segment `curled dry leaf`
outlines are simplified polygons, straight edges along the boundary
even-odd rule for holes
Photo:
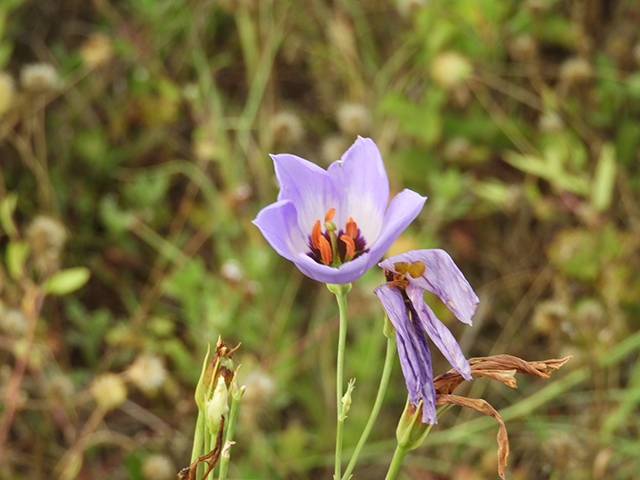
[[[499,430],[497,435],[498,447],[498,471],[501,478],[505,480],[504,472],[507,462],[507,458],[509,451],[509,446],[506,428],[502,419],[496,410],[487,402],[483,399],[472,399],[461,396],[445,394],[437,394],[436,401],[437,406],[453,404],[474,409],[479,412],[492,417],[497,420],[500,424]]]
[[[507,355],[496,355],[489,357],[478,357],[469,359],[472,375],[477,376],[485,376],[499,381],[513,388],[517,388],[516,382],[514,377],[516,373],[525,373],[544,378],[549,378],[551,373],[565,364],[572,357],[570,356],[560,359],[554,359],[528,362],[515,356]],[[434,385],[437,392],[445,394],[452,393],[463,380],[462,376],[456,371],[452,369],[434,379]]]
[[[571,357],[541,361],[528,362],[517,357],[506,355],[496,355],[489,357],[480,357],[469,359],[472,375],[489,377],[499,381],[512,388],[517,388],[515,373],[524,373],[543,378],[549,378],[552,372],[563,366]],[[498,469],[500,477],[504,479],[504,471],[506,466],[509,449],[508,438],[506,428],[502,419],[498,413],[489,403],[482,399],[473,399],[451,394],[464,379],[457,371],[453,369],[433,379],[437,394],[436,401],[436,406],[451,404],[471,408],[486,415],[492,416],[501,424],[497,435],[498,447]]]

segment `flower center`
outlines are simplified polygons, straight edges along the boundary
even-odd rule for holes
[[[345,226],[344,230],[339,230],[333,220],[335,212],[335,208],[330,208],[325,215],[324,224],[324,234],[322,231],[322,225],[320,220],[316,220],[309,238],[309,245],[310,251],[308,255],[317,262],[334,267],[336,267],[355,258],[368,251],[366,244],[355,221],[350,216]]]
[[[389,287],[390,288],[394,286],[406,288],[409,282],[406,278],[406,274],[413,278],[418,278],[424,274],[426,268],[424,263],[420,261],[415,261],[410,264],[407,262],[398,262],[394,263],[394,268],[398,273],[390,272],[392,271],[385,270],[385,275],[388,282],[390,282]]]

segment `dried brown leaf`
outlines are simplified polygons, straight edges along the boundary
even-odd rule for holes
[[[506,428],[502,419],[496,410],[487,402],[483,399],[472,399],[456,395],[442,394],[438,393],[436,399],[436,406],[453,404],[473,409],[479,412],[492,417],[501,424],[497,435],[498,449],[498,473],[503,480],[505,479],[504,471],[507,463],[507,457],[509,453],[509,446]]]
[[[528,362],[515,356],[507,355],[497,355],[489,357],[478,357],[469,359],[472,375],[479,377],[484,376],[492,378],[501,382],[513,388],[517,388],[516,382],[514,376],[515,373],[524,373],[544,378],[549,378],[552,372],[558,369],[566,363],[571,357],[566,357],[562,359],[554,359]],[[439,393],[446,394],[451,394],[464,379],[456,370],[452,369],[434,379],[434,386]]]

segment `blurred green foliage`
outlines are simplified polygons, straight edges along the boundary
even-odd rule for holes
[[[638,354],[640,135],[640,8],[636,1],[500,0],[253,1],[249,0],[96,2],[13,0],[0,4],[0,248],[0,392],[5,400],[20,357],[28,360],[6,446],[0,478],[172,478],[188,461],[196,409],[192,397],[206,347],[220,336],[232,344],[239,343],[240,382],[247,384],[230,474],[235,478],[327,478],[332,467],[333,369],[337,311],[330,294],[272,251],[251,222],[258,210],[276,199],[277,187],[268,153],[290,152],[326,166],[341,155],[358,134],[371,136],[382,149],[393,190],[409,187],[429,197],[425,210],[391,250],[440,247],[449,251],[479,294],[482,303],[471,330],[455,322],[435,300],[433,310],[449,325],[469,357],[508,352],[530,360],[573,355],[573,360],[549,384],[524,378],[515,393],[478,379],[468,386],[470,396],[485,398],[502,411],[511,438],[510,477],[533,479],[633,478],[638,469],[640,381]],[[408,478],[495,478],[495,424],[452,409],[405,466]],[[350,319],[346,373],[358,378],[345,434],[346,449],[354,446],[374,397],[383,357],[382,314],[371,291],[384,280],[374,270],[358,281],[350,295]],[[380,478],[391,456],[395,426],[405,402],[404,384],[397,364],[390,392],[356,477]],[[127,400],[94,424],[96,379],[110,371],[126,382]],[[36,320],[29,321],[32,285],[48,295]],[[450,368],[436,353],[436,374]]]

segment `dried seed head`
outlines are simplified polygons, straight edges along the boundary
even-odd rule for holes
[[[539,303],[536,307],[533,315],[532,324],[535,330],[542,335],[550,335],[557,331],[564,322],[566,322],[569,317],[569,309],[567,303],[557,300],[548,300]]]
[[[62,252],[67,239],[67,233],[63,224],[57,220],[46,216],[37,216],[31,223],[26,231],[26,235],[35,268],[42,274],[49,274],[59,269]]]
[[[246,376],[243,382],[246,388],[243,400],[243,408],[249,407],[261,409],[269,402],[273,399],[276,391],[275,383],[273,379],[268,373],[261,369],[254,370]]]
[[[524,63],[530,63],[536,59],[538,51],[536,41],[532,35],[528,34],[524,34],[515,38],[509,45],[509,51],[511,55],[516,61]]]
[[[454,51],[445,51],[438,54],[433,60],[430,67],[431,76],[435,83],[444,88],[450,90],[464,83],[468,78],[472,72],[473,68],[471,63],[466,57],[459,53]]]
[[[564,122],[561,116],[557,113],[553,111],[549,111],[542,114],[539,118],[538,123],[538,127],[541,132],[546,133],[551,133],[559,131],[564,127]]]
[[[445,159],[453,163],[459,163],[469,160],[472,155],[472,144],[465,137],[455,137],[446,143],[443,153]]]
[[[322,156],[325,161],[329,163],[341,158],[342,154],[345,152],[349,145],[347,140],[343,137],[339,135],[333,135],[324,139],[322,143]]]
[[[355,136],[368,133],[371,125],[371,116],[368,109],[363,105],[359,103],[345,103],[340,105],[337,111],[337,120],[340,130],[345,134],[349,136]]]
[[[585,82],[595,75],[592,65],[585,59],[580,57],[575,57],[567,60],[561,65],[559,74],[561,82],[569,85],[580,84]]]
[[[0,310],[0,330],[1,330],[11,335],[20,336],[26,329],[27,322],[25,317],[21,310],[15,308],[5,309],[2,307]]]
[[[170,458],[164,455],[158,454],[152,454],[143,461],[142,472],[146,480],[173,480],[175,477],[176,469],[174,464]]]
[[[151,394],[155,393],[164,383],[167,378],[167,372],[165,368],[163,360],[159,357],[153,354],[147,353],[143,353],[137,357],[133,364],[129,368],[126,373],[128,379],[144,392]]]
[[[399,0],[396,4],[397,9],[400,14],[404,18],[409,18],[411,17],[426,4],[426,0]]]
[[[88,37],[80,49],[81,56],[85,64],[91,68],[94,68],[102,65],[110,61],[113,56],[113,48],[111,40],[107,35],[100,33],[95,33]]]
[[[301,121],[295,113],[287,111],[282,111],[275,114],[270,124],[270,136],[272,145],[285,146],[293,145],[301,141],[304,135],[304,129]]]
[[[223,263],[221,270],[221,274],[224,279],[231,283],[236,283],[240,282],[243,278],[243,270],[241,264],[236,260],[228,260]]]
[[[20,83],[22,88],[26,91],[34,93],[50,92],[59,88],[60,79],[56,70],[52,65],[45,63],[36,63],[23,66],[20,73]]]
[[[98,406],[105,410],[110,410],[118,407],[127,399],[127,390],[126,385],[119,375],[111,373],[107,373],[101,375],[94,380],[90,388],[91,395]]]
[[[10,109],[11,105],[14,100],[15,92],[15,83],[12,77],[8,73],[4,72],[0,72],[0,118]]]

